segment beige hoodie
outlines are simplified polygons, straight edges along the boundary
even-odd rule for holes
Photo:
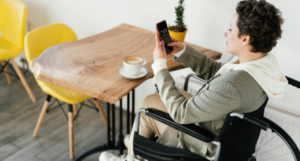
[[[288,82],[280,67],[280,66],[276,58],[272,53],[268,53],[267,55],[259,59],[252,61],[240,64],[232,64],[239,59],[238,58],[237,56],[222,66],[215,75],[219,74],[223,74],[231,70],[243,70],[247,72],[256,80],[266,93],[269,98],[280,98],[282,97],[284,93],[284,89],[288,83]]]

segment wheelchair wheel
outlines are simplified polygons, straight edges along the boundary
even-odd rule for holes
[[[247,160],[250,161],[300,161],[300,153],[295,143],[289,135],[280,127],[277,124],[266,118],[263,118],[263,121],[269,124],[269,129],[268,127],[267,131],[261,130],[261,132],[258,140],[256,146],[256,150],[252,157]]]

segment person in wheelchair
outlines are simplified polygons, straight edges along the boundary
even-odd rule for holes
[[[148,96],[142,101],[141,108],[152,107],[168,113],[174,121],[180,124],[189,124],[193,123],[206,129],[214,135],[215,139],[218,138],[227,115],[232,112],[248,113],[256,110],[269,98],[279,98],[283,96],[285,88],[288,82],[283,73],[278,62],[275,57],[270,51],[276,46],[277,40],[281,38],[283,19],[279,10],[273,5],[265,1],[249,0],[244,0],[237,4],[236,11],[233,15],[231,20],[229,29],[223,34],[226,39],[226,51],[237,56],[224,65],[209,58],[204,54],[183,43],[182,43],[171,37],[172,42],[168,45],[173,47],[171,54],[174,54],[174,60],[180,63],[186,67],[190,67],[198,76],[208,81],[194,96],[176,87],[173,79],[166,66],[167,59],[167,54],[164,48],[164,42],[159,40],[158,35],[155,35],[156,45],[153,53],[154,63],[151,65],[155,75],[152,81],[158,92]],[[151,139],[157,136],[158,138],[157,142],[164,145],[184,149],[200,155],[209,160],[213,160],[217,147],[213,144],[203,142],[191,136],[177,130],[149,117],[142,113],[140,118],[139,133],[142,136]],[[134,129],[132,129],[128,147],[128,157],[119,158],[109,153],[105,152],[100,155],[100,161],[113,160],[133,160],[133,135]]]

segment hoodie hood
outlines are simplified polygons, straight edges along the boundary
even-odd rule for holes
[[[280,67],[280,66],[276,58],[272,53],[268,53],[268,54],[261,58],[256,60],[240,64],[232,64],[239,59],[236,55],[232,60],[231,60],[222,66],[219,70],[215,75],[219,74],[223,74],[231,70],[243,70],[249,73],[259,84],[265,92],[267,94],[268,98],[279,98],[283,97],[284,93],[284,88],[287,86],[288,82]]]

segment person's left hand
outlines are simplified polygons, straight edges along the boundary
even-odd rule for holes
[[[164,41],[160,41],[160,40],[157,34],[155,34],[156,46],[153,52],[153,57],[154,61],[158,60],[159,59],[163,59],[161,58],[166,59],[167,59],[167,54],[165,50],[164,43]]]

